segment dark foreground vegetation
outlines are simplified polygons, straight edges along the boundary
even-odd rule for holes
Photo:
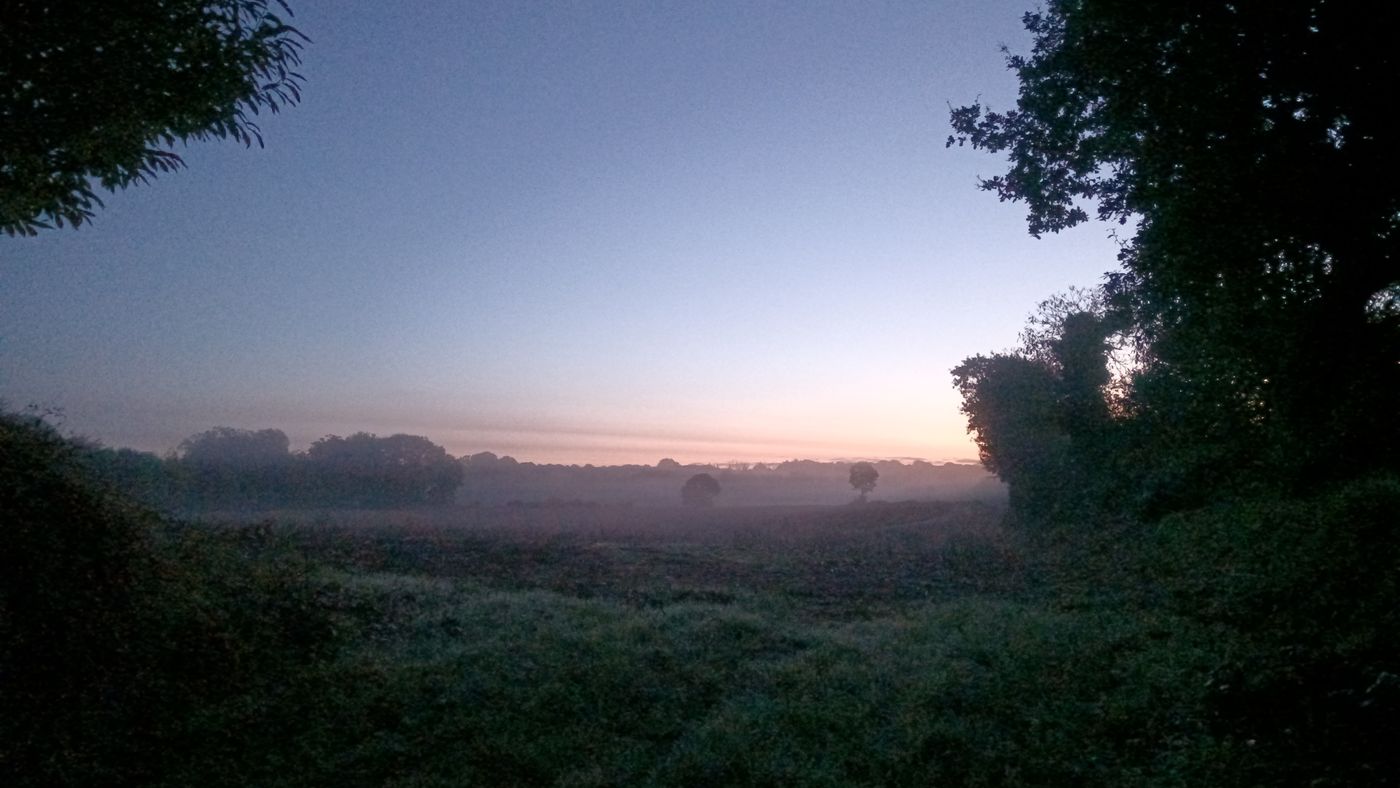
[[[1393,479],[1360,482],[1304,500],[1226,502],[1142,526],[1071,538],[1003,531],[1001,510],[974,503],[650,510],[595,506],[511,507],[307,514],[201,524],[161,521],[86,479],[80,452],[34,421],[5,417],[1,457],[6,536],[0,562],[4,692],[0,758],[6,784],[293,785],[1392,785],[1400,683],[1394,672],[1400,541],[1392,524],[1400,487]]]

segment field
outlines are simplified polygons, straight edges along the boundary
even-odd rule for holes
[[[523,507],[288,515],[215,529],[260,555],[296,553],[320,590],[304,614],[334,632],[335,650],[279,682],[211,706],[184,737],[199,759],[173,765],[168,782],[286,785],[1026,785],[1223,784],[1215,770],[1240,766],[1192,712],[1205,690],[1198,679],[1229,645],[1181,621],[1044,600],[1039,569],[998,526],[1001,511],[978,504],[905,503],[831,507],[683,510],[594,507]]]
[[[829,507],[770,507],[702,509],[589,506],[489,507],[390,512],[349,512],[318,514],[273,514],[271,521],[289,527],[298,548],[319,561],[349,573],[392,573],[468,582],[483,588],[506,591],[546,591],[580,599],[597,599],[641,608],[696,601],[731,604],[741,599],[781,607],[810,620],[865,618],[890,613],[908,604],[947,599],[994,579],[1003,584],[1014,576],[1009,555],[995,556],[1001,510],[979,504],[911,503]],[[1001,560],[1005,571],[968,573],[958,562],[975,542],[983,560]]]
[[[1396,622],[1393,518],[1400,486],[1382,478],[1307,500],[1243,500],[1143,524],[1128,522],[1029,530],[1002,527],[1003,510],[976,503],[876,503],[839,506],[688,509],[584,505],[420,508],[395,511],[279,512],[167,520],[39,463],[26,464],[22,517],[11,531],[6,616],[0,619],[0,690],[10,714],[0,716],[0,781],[7,785],[306,786],[1117,786],[1394,785],[1400,687],[1392,665]],[[1372,591],[1358,596],[1356,577],[1377,578]]]

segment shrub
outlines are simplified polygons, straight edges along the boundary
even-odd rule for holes
[[[133,643],[140,639],[139,609],[154,571],[153,518],[84,478],[77,450],[36,418],[0,414],[0,511],[4,512],[0,549],[0,671],[5,675],[0,753],[7,770],[65,778],[83,775],[107,780],[111,750],[130,744],[113,740],[131,736],[127,714],[135,700],[129,681]]]
[[[0,413],[0,601],[0,709],[0,771],[13,784],[143,784],[157,782],[178,758],[206,759],[210,747],[227,737],[228,716],[208,712],[233,705],[305,685],[334,644],[330,619],[321,610],[309,566],[267,538],[266,530],[221,532],[170,525],[88,477],[80,450],[35,419]],[[254,724],[265,731],[291,730],[294,703],[284,699],[260,709]]]
[[[1400,508],[1400,481],[1390,476],[1360,480],[1310,499],[1244,499],[1166,518],[1152,529],[1143,556],[1143,575],[1166,590],[1168,604],[1184,615],[1247,634],[1252,647],[1214,669],[1212,708],[1224,727],[1273,755],[1271,762],[1285,764],[1291,777],[1308,776],[1314,785],[1380,784],[1387,775],[1400,774],[1400,756],[1392,745],[1400,724],[1400,586],[1400,536],[1395,514]]]

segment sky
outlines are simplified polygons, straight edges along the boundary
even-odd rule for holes
[[[9,410],[33,405],[58,412],[64,430],[109,444],[167,453],[186,436],[217,426],[284,429],[296,449],[330,433],[424,434],[456,455],[487,451],[536,462],[591,463],[917,457],[937,461],[976,458],[948,371],[967,356],[1008,349],[1037,302],[1068,287],[1092,285],[1117,265],[1109,227],[1093,224],[1037,240],[1025,233],[1024,208],[976,188],[977,179],[1004,171],[1000,157],[946,145],[949,105],[1013,106],[1017,84],[999,48],[1027,49],[1020,19],[1031,0],[929,0],[925,2],[466,2],[462,0],[294,0],[295,22],[309,37],[302,104],[261,122],[266,148],[212,141],[177,148],[188,169],[108,196],[92,225],[0,240],[0,398]]]

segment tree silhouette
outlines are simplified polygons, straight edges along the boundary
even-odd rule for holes
[[[125,0],[121,2],[10,2],[0,14],[0,211],[0,230],[14,236],[68,223],[75,227],[91,219],[101,201],[93,191],[94,183],[112,191],[182,167],[183,160],[169,148],[177,141],[232,138],[247,145],[262,144],[261,130],[251,117],[264,109],[274,113],[299,101],[302,76],[295,71],[307,38],[278,15],[292,13],[282,0]]]
[[[225,427],[217,427],[186,438],[179,446],[177,452],[182,461],[195,465],[220,465],[242,468],[284,464],[292,459],[289,449],[289,439],[283,431],[275,429],[267,429],[255,431]]]
[[[1400,325],[1384,307],[1400,286],[1400,121],[1375,98],[1375,87],[1400,82],[1400,66],[1390,41],[1400,11],[1363,4],[1283,0],[1273,3],[1090,3],[1050,0],[1044,10],[1024,16],[1035,43],[1030,54],[1007,59],[1022,84],[1016,108],[997,112],[976,103],[952,110],[953,143],[1009,154],[1008,172],[982,181],[981,187],[1026,204],[1031,234],[1054,232],[1097,218],[1136,226],[1120,254],[1126,272],[1110,278],[1105,296],[1130,314],[1145,356],[1135,393],[1142,407],[1159,415],[1167,404],[1186,409],[1170,418],[1277,447],[1269,455],[1298,466],[1293,475],[1328,467],[1342,470],[1400,461],[1400,416],[1386,401],[1400,385]],[[1210,427],[1224,417],[1231,428]],[[1145,405],[1149,390],[1160,399]]]
[[[1107,322],[1102,316],[1082,311],[1065,313],[1063,301],[1053,299],[1042,306],[1050,311],[1032,317],[1023,347],[1012,353],[970,357],[952,371],[983,465],[1010,485],[1011,503],[1018,513],[1043,518],[1052,516],[1060,509],[1092,499],[1110,460],[1117,424],[1111,414],[1106,391],[1109,382]]]
[[[269,505],[284,501],[292,483],[291,473],[294,457],[289,451],[289,439],[282,430],[268,429],[255,431],[225,427],[217,427],[185,439],[177,449],[177,464],[182,478],[195,498],[208,502],[219,502],[230,506]]]
[[[443,448],[424,437],[400,434],[382,438],[373,434],[360,432],[347,437],[331,435],[317,441],[306,451],[306,461],[323,492],[334,500],[369,505],[388,505],[414,503],[447,503],[462,480],[463,468]]]
[[[700,473],[692,476],[683,485],[681,491],[682,500],[685,505],[695,507],[711,507],[721,491],[719,483],[714,477],[707,473]]]
[[[869,462],[857,462],[850,467],[849,478],[850,485],[859,493],[860,502],[865,502],[869,493],[875,488],[879,475],[878,470]]]

